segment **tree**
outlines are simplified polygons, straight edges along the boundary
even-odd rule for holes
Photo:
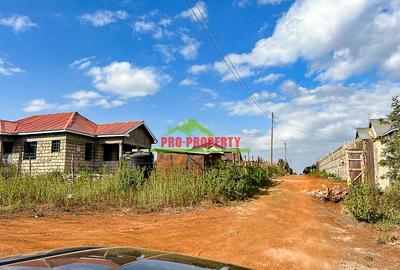
[[[379,163],[381,165],[389,167],[389,171],[386,176],[390,179],[390,181],[399,183],[400,181],[400,126],[400,102],[397,96],[392,98],[392,111],[387,117],[387,119],[381,120],[382,123],[391,125],[391,128],[395,131],[387,135],[378,139],[384,144],[383,154],[382,152],[382,158]]]
[[[287,173],[289,174],[293,174],[293,170],[290,166],[288,162],[283,160],[284,159],[279,159],[277,163],[279,167]]]

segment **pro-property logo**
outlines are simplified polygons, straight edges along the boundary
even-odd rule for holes
[[[237,152],[248,152],[248,149],[239,149],[240,145],[240,136],[217,136],[205,126],[196,120],[194,119],[187,119],[178,124],[177,126],[169,128],[160,141],[161,145],[161,149],[154,149],[157,151],[169,149],[179,150],[187,152],[188,151],[198,152],[210,151],[232,151],[233,148]],[[174,134],[178,134],[180,133],[187,136],[173,136]],[[195,133],[202,135],[200,136],[194,136]],[[208,149],[213,146],[213,149]]]

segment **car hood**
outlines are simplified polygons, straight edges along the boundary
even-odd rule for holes
[[[112,270],[110,269],[137,270],[197,270],[215,269],[222,270],[238,270],[247,269],[241,267],[193,257],[153,250],[135,248],[116,247],[112,248],[76,248],[56,250],[10,258],[0,259],[0,270],[41,270],[46,269],[69,270]]]

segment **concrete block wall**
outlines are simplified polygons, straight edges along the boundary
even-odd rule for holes
[[[328,172],[347,180],[348,176],[345,168],[346,168],[347,164],[346,163],[347,161],[345,156],[346,154],[345,149],[345,145],[342,145],[342,146],[335,150],[334,152],[330,153],[326,156],[318,161],[319,166],[319,170]]]

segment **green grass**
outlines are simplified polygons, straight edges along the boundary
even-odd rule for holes
[[[329,173],[323,170],[323,171],[316,170],[314,171],[313,171],[308,174],[309,176],[313,176],[321,178],[326,179],[333,182],[347,182],[346,180],[339,177],[331,173]]]
[[[270,177],[275,175],[275,168],[264,168],[254,165],[248,167],[238,166],[231,163],[223,163],[209,171],[204,172],[175,169],[168,171],[153,171],[148,179],[143,178],[143,171],[121,164],[120,168],[113,174],[105,174],[95,179],[89,172],[81,171],[73,181],[65,179],[62,174],[55,172],[33,177],[19,176],[10,168],[8,173],[4,167],[0,171],[0,210],[16,211],[36,209],[45,206],[52,209],[63,210],[69,210],[75,208],[98,209],[110,207],[126,207],[149,211],[153,211],[168,207],[177,207],[196,206],[203,202],[220,203],[236,200],[243,200],[251,197],[264,187],[268,187],[271,183]]]

